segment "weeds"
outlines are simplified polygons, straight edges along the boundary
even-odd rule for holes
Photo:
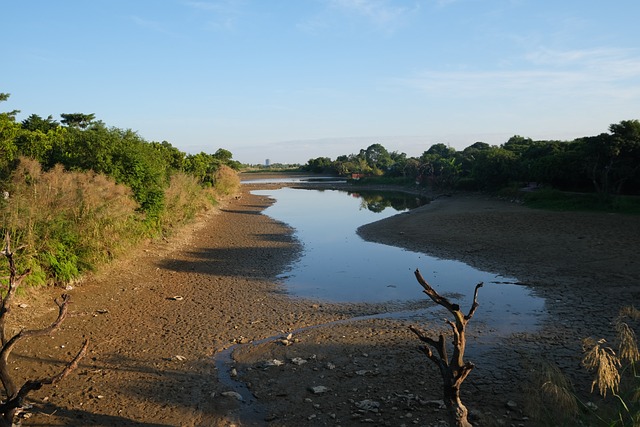
[[[613,427],[640,427],[640,377],[637,370],[637,364],[640,360],[637,338],[633,327],[628,323],[640,321],[640,311],[632,307],[623,307],[614,322],[616,334],[617,347],[611,345],[604,339],[587,338],[583,340],[583,351],[582,366],[594,374],[590,393],[597,391],[604,400],[597,406],[590,402],[586,403],[580,400],[569,381],[558,368],[545,361],[533,366],[532,370],[536,373],[531,389],[527,391],[529,396],[527,410],[534,418],[546,425],[597,425]]]
[[[612,347],[606,345],[605,339],[595,340],[589,338],[583,341],[583,346],[585,353],[582,363],[589,371],[596,370],[596,375],[592,384],[592,393],[596,385],[600,394],[606,398],[608,391],[617,400],[617,412],[608,426],[640,426],[640,377],[637,371],[636,365],[640,360],[640,354],[636,334],[627,322],[640,320],[640,311],[632,307],[624,307],[620,312],[614,323],[618,345],[617,354]]]
[[[174,175],[165,193],[165,208],[158,216],[156,227],[151,229],[133,198],[132,192],[127,186],[116,183],[112,178],[92,172],[66,171],[59,165],[45,172],[37,161],[22,157],[8,186],[9,198],[0,202],[1,233],[9,232],[14,238],[16,245],[24,246],[25,250],[20,260],[20,268],[30,268],[32,273],[27,280],[30,285],[49,283],[67,283],[109,261],[144,238],[158,233],[167,234],[172,229],[185,223],[211,204],[212,195],[201,188],[195,179],[182,173]]]

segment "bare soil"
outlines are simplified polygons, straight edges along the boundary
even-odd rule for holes
[[[242,197],[231,198],[173,239],[147,242],[129,257],[73,286],[71,315],[54,337],[28,340],[16,349],[10,362],[16,376],[23,379],[52,374],[79,349],[84,338],[90,339],[90,351],[77,370],[56,387],[45,387],[29,396],[33,406],[22,421],[24,425],[254,426],[443,425],[447,415],[441,404],[441,377],[433,365],[418,349],[419,343],[407,326],[416,322],[435,333],[444,329],[440,318],[367,318],[339,323],[332,322],[396,309],[390,305],[332,304],[289,297],[275,279],[302,249],[287,226],[260,213],[273,201],[248,193],[255,185],[244,185]],[[363,238],[465,262],[483,270],[516,277],[545,299],[548,314],[536,332],[491,340],[486,330],[470,330],[468,356],[477,366],[463,385],[463,399],[477,425],[542,425],[533,419],[532,403],[541,360],[557,365],[587,400],[590,378],[580,365],[580,341],[585,336],[611,336],[610,324],[621,306],[640,302],[640,217],[609,214],[563,213],[532,210],[513,203],[476,195],[457,195],[359,229]],[[64,290],[54,288],[25,296],[12,313],[18,315],[14,330],[46,324],[56,316],[52,299]]]

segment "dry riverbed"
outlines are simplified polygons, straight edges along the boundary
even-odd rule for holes
[[[441,425],[447,415],[441,406],[441,379],[438,371],[418,349],[419,343],[407,327],[414,322],[435,332],[443,329],[443,311],[417,318],[365,318],[348,322],[332,322],[395,310],[398,306],[353,304],[344,305],[290,298],[274,279],[301,250],[287,226],[260,214],[273,201],[247,192],[255,186],[245,184],[242,197],[228,199],[220,209],[200,218],[198,223],[166,242],[148,242],[131,256],[73,287],[71,315],[53,338],[31,339],[15,350],[11,361],[17,376],[24,378],[51,374],[79,348],[84,337],[90,340],[90,351],[77,370],[55,388],[47,387],[31,395],[33,407],[23,425],[177,425],[192,426],[269,425],[273,426],[328,425]],[[535,333],[493,339],[481,325],[469,329],[468,356],[477,366],[463,386],[463,398],[478,425],[535,425],[529,408],[543,359],[558,365],[574,382],[587,399],[590,377],[580,366],[580,340],[587,336],[611,336],[610,323],[622,305],[640,301],[639,217],[604,214],[552,213],[524,208],[518,204],[472,195],[455,195],[407,213],[360,228],[364,238],[469,263],[479,269],[516,277],[545,299],[548,313]],[[54,317],[52,298],[62,290],[52,289],[21,302],[30,306],[13,311],[20,316],[15,327],[46,323]]]

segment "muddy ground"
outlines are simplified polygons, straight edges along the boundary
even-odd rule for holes
[[[442,311],[406,318],[367,318],[339,323],[332,322],[400,309],[393,305],[337,304],[291,298],[274,278],[303,250],[288,227],[260,213],[273,201],[248,193],[258,186],[245,184],[241,198],[231,198],[173,239],[147,242],[131,255],[73,287],[71,313],[61,329],[50,338],[29,339],[13,351],[10,365],[17,379],[51,375],[76,352],[85,337],[90,340],[90,351],[77,370],[56,387],[45,387],[29,396],[32,407],[25,415],[23,425],[253,426],[442,425],[447,416],[441,405],[441,379],[436,367],[416,348],[420,345],[407,326],[415,323],[435,333],[443,330]],[[585,336],[611,337],[611,322],[621,306],[640,301],[640,218],[613,214],[557,213],[527,209],[516,203],[475,195],[453,195],[412,211],[360,228],[363,238],[464,262],[483,270],[514,277],[546,300],[546,311],[536,332],[496,338],[480,326],[469,328],[468,357],[477,365],[463,386],[463,399],[477,425],[543,425],[549,421],[536,421],[533,416],[546,408],[537,399],[543,364],[558,365],[584,399],[598,400],[589,394],[590,376],[580,365],[580,341]],[[52,299],[61,289],[26,295],[14,309],[14,329],[44,325],[56,316]]]

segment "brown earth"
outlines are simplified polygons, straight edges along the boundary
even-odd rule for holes
[[[55,387],[45,387],[29,396],[32,406],[22,423],[28,425],[254,426],[387,425],[441,425],[447,415],[437,401],[441,399],[441,379],[435,367],[417,349],[419,343],[406,327],[414,322],[434,331],[442,329],[441,317],[373,318],[334,324],[329,322],[393,310],[399,307],[381,305],[333,304],[288,297],[275,278],[301,250],[288,227],[260,213],[273,201],[247,193],[256,186],[246,184],[241,198],[233,198],[173,239],[146,243],[130,257],[73,286],[71,315],[52,338],[34,338],[17,346],[10,363],[18,379],[52,374],[78,350],[84,337],[90,340],[90,351],[77,370]],[[580,339],[587,336],[611,336],[610,323],[622,305],[640,302],[640,218],[620,215],[544,212],[481,196],[456,195],[407,213],[363,227],[359,232],[365,238],[465,262],[484,270],[516,277],[546,299],[547,316],[537,332],[490,340],[482,329],[470,331],[468,353],[477,366],[463,386],[463,398],[478,425],[539,425],[531,417],[541,361],[554,362],[575,383],[576,391],[587,399],[590,377],[580,366]],[[46,324],[56,315],[51,299],[61,292],[58,288],[26,297],[13,312],[19,316],[15,328]],[[288,346],[281,341],[292,331]]]

